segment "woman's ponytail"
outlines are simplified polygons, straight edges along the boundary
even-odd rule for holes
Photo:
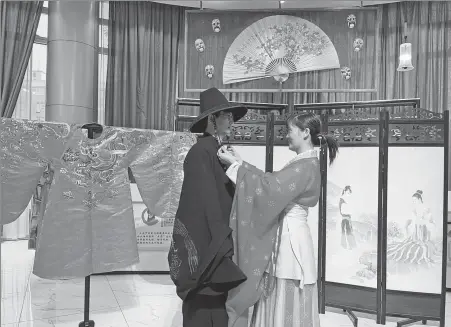
[[[337,140],[333,137],[329,135],[322,135],[318,138],[320,138],[320,143],[324,142],[327,144],[329,155],[329,164],[332,164],[336,157],[338,152],[339,152],[339,144]]]

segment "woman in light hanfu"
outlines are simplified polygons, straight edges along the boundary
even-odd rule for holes
[[[318,202],[320,194],[321,176],[318,154],[313,146],[328,145],[330,162],[334,160],[338,151],[338,143],[333,137],[321,134],[321,122],[318,116],[310,113],[294,114],[287,120],[289,149],[298,154],[280,171],[272,173],[265,173],[241,160],[234,150],[223,147],[218,152],[219,159],[228,166],[227,175],[237,184],[231,218],[236,253],[233,259],[247,276],[248,280],[229,293],[227,304],[229,319],[229,327],[248,327],[248,309],[254,306],[251,323],[252,327],[319,327],[317,291],[317,275],[313,242],[307,221],[309,208],[314,207]]]

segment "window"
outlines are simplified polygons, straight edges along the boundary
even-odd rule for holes
[[[37,30],[37,34],[30,59],[19,96],[16,105],[13,117],[21,119],[45,120],[46,92],[47,49],[48,27],[48,1],[44,1],[44,6]],[[105,109],[105,97],[106,81],[108,41],[108,11],[109,9],[108,2],[99,2],[99,49],[98,104],[98,119],[99,123],[104,123]]]
[[[43,12],[41,15],[37,30],[37,37],[47,39],[48,35],[48,14]]]
[[[18,98],[13,116],[15,118],[37,120],[45,120],[46,76],[46,68],[47,46],[45,45],[34,43],[31,56],[23,82],[21,91]]]
[[[98,122],[104,125],[105,121],[105,105],[106,83],[107,73],[108,55],[108,13],[109,9],[108,2],[100,2],[99,37],[99,61],[98,65],[99,69],[98,74]]]

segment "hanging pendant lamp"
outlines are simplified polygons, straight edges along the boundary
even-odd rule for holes
[[[399,65],[397,69],[397,71],[401,72],[410,71],[414,69],[414,68],[412,64],[412,44],[407,42],[407,36],[404,37],[404,42],[400,46]]]

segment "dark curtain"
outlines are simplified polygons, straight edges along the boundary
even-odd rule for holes
[[[25,75],[31,54],[43,6],[43,1],[0,1],[0,109],[2,117],[12,117]]]
[[[374,33],[376,37],[375,49],[366,48],[365,55],[360,56],[358,64],[366,70],[363,81],[357,81],[356,89],[360,82],[364,85],[374,84],[378,91],[376,94],[366,93],[255,93],[227,93],[230,100],[241,101],[280,103],[317,103],[412,98],[416,97],[421,98],[421,106],[432,111],[441,112],[447,108],[449,83],[448,70],[448,59],[451,54],[448,41],[450,10],[449,2],[444,1],[418,2],[409,2],[386,4],[377,7],[377,19],[374,25]],[[324,89],[338,87],[337,75],[332,69],[329,73],[319,72],[308,72],[305,79],[296,74],[290,78],[294,79],[296,88]],[[415,69],[409,72],[400,72],[396,70],[399,63],[399,48],[405,34],[408,38],[408,42],[412,43],[412,62]],[[182,77],[179,81],[179,97],[199,98],[199,94],[183,92],[184,86]],[[183,114],[195,115],[198,113],[198,108],[185,107],[180,109]],[[179,74],[184,72],[182,59]],[[404,24],[407,20],[407,31],[404,31]],[[230,87],[239,89],[239,85]],[[368,42],[365,47],[369,46]]]
[[[447,109],[448,101],[448,58],[450,54],[448,47],[449,21],[449,3],[445,1],[423,1],[419,2],[408,2],[387,4],[380,6],[378,14],[381,22],[379,45],[381,50],[380,64],[378,78],[378,99],[392,99],[417,97],[421,99],[421,107],[436,112],[442,112]],[[399,47],[406,34],[408,42],[412,43],[412,63],[415,69],[408,72],[400,72],[396,70],[399,63]],[[403,22],[408,23],[406,31]]]
[[[110,2],[110,46],[107,87],[106,110],[107,124],[171,129],[176,97],[199,98],[199,93],[184,93],[184,8],[152,3],[136,3]],[[448,106],[448,63],[449,5],[446,1],[438,2],[412,2],[378,5],[378,18],[374,26],[374,32],[376,36],[376,49],[367,49],[366,55],[359,58],[359,65],[364,67],[368,71],[361,83],[368,84],[372,80],[378,90],[377,94],[333,93],[243,93],[237,92],[225,94],[230,100],[241,101],[278,103],[308,103],[388,99],[420,97],[422,107],[441,113]],[[327,76],[318,72],[308,72],[308,78],[298,78],[294,76],[297,88],[334,88],[337,84],[337,74],[331,71]],[[408,41],[412,43],[414,70],[409,72],[397,72],[399,61],[399,47],[403,40],[402,35],[408,35]],[[180,114],[197,115],[199,109],[195,107],[180,107]],[[407,19],[407,31],[404,31],[404,23]]]
[[[184,21],[184,7],[173,6],[150,2],[109,2],[109,44],[105,108],[105,123],[109,125],[138,128],[165,129],[172,129],[174,105],[176,97],[176,88],[179,46],[182,40]]]

